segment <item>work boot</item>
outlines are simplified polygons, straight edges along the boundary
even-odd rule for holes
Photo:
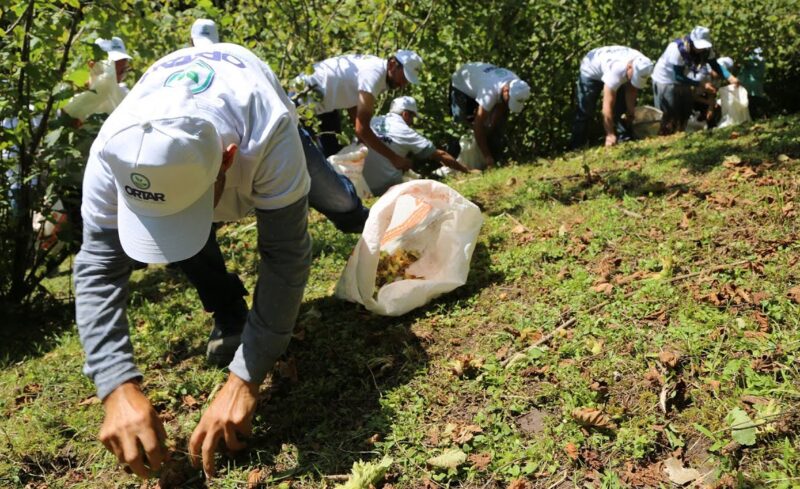
[[[207,346],[206,357],[209,364],[219,367],[226,367],[231,361],[241,342],[241,336],[247,318],[248,310],[246,303],[243,298],[237,304],[233,311],[220,311],[214,313],[214,326],[209,336]]]
[[[212,365],[218,367],[223,368],[228,366],[232,360],[236,351],[241,343],[241,333],[236,333],[225,335],[220,329],[215,326],[212,330],[208,340],[206,354],[207,362]]]

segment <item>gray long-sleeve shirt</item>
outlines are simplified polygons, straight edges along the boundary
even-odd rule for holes
[[[258,229],[258,248],[261,259],[253,303],[242,337],[242,342],[229,367],[232,372],[244,380],[259,383],[263,380],[277,359],[286,349],[290,340],[309,272],[311,259],[311,243],[307,228],[307,200],[304,196],[300,201],[281,209],[271,210],[256,210]],[[86,355],[84,371],[96,384],[98,396],[103,399],[122,383],[143,376],[134,363],[126,311],[132,262],[123,252],[116,229],[102,229],[84,226],[84,241],[75,262],[74,271],[76,294],[76,320]]]

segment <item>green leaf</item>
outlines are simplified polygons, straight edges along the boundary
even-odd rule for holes
[[[65,77],[66,81],[70,81],[76,85],[81,86],[85,85],[89,81],[90,71],[87,69],[78,69],[73,71]]]
[[[52,131],[48,132],[44,139],[45,145],[46,147],[50,147],[54,145],[58,140],[61,135],[63,128],[63,126]]]
[[[755,444],[756,440],[756,428],[753,421],[745,411],[737,407],[730,412],[726,418],[731,430],[733,440],[742,445],[747,446],[751,446]]]
[[[451,468],[455,469],[466,461],[467,457],[465,453],[459,449],[449,449],[437,457],[433,457],[427,460],[427,463],[433,466],[443,468]]]
[[[383,478],[386,472],[394,461],[391,457],[385,456],[379,463],[358,461],[353,464],[350,478],[345,484],[337,485],[335,489],[366,489],[376,486]]]

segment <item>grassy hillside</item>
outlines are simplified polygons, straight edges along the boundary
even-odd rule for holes
[[[553,160],[531,161],[447,182],[480,206],[486,216],[466,285],[401,318],[384,318],[333,298],[331,293],[357,237],[341,235],[318,215],[313,215],[314,263],[293,342],[263,392],[249,451],[234,458],[220,457],[220,475],[209,487],[241,487],[256,480],[268,487],[334,487],[358,460],[394,459],[385,482],[395,488],[438,487],[668,487],[681,476],[708,487],[797,487],[800,483],[800,332],[800,274],[797,215],[800,210],[800,119],[794,116],[716,132],[653,139],[608,150],[599,148]],[[156,487],[156,479],[145,485],[119,470],[113,457],[95,440],[103,412],[89,381],[80,374],[83,357],[68,305],[51,309],[43,319],[19,320],[19,337],[5,340],[0,388],[0,487]],[[187,439],[224,372],[204,365],[205,338],[212,322],[180,273],[159,266],[135,272],[129,315],[138,361],[146,376],[144,386],[165,423],[175,450],[171,467],[162,474],[161,485],[202,486],[201,475],[186,465]],[[245,223],[223,227],[220,239],[227,260],[252,290],[256,274],[255,229]],[[70,282],[66,273],[48,284],[56,298],[68,301]],[[453,468],[438,467],[429,460],[443,454],[464,462]],[[28,338],[46,322],[50,335]]]

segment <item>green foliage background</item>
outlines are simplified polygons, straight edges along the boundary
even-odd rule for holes
[[[611,44],[630,45],[656,60],[670,41],[698,24],[710,26],[718,53],[740,60],[751,47],[762,46],[767,60],[767,92],[775,108],[792,112],[800,107],[796,86],[800,80],[800,3],[796,0],[723,0],[701,3],[691,0],[490,0],[486,1],[430,0],[357,0],[167,1],[125,0],[117,1],[28,1],[3,4],[0,14],[0,119],[20,118],[17,127],[4,129],[0,149],[22,148],[0,162],[0,253],[8,258],[0,263],[0,288],[0,297],[17,301],[30,296],[48,263],[56,263],[65,256],[42,256],[24,231],[34,211],[53,203],[53,198],[78,187],[84,156],[101,120],[78,129],[58,124],[54,111],[79,90],[88,78],[87,62],[97,56],[91,42],[98,37],[121,36],[135,60],[129,83],[156,59],[188,43],[189,26],[199,16],[216,19],[223,40],[245,45],[266,60],[285,83],[322,58],[352,51],[386,56],[398,47],[416,49],[426,61],[420,84],[407,91],[418,99],[424,117],[420,125],[437,144],[459,131],[448,118],[447,101],[448,78],[460,63],[485,60],[512,69],[532,86],[532,98],[523,113],[511,120],[510,152],[517,161],[562,150],[567,140],[573,103],[573,87],[580,59],[592,47]],[[23,186],[17,199],[22,209],[12,210],[7,170],[20,167]],[[653,98],[648,90],[644,90],[643,101]],[[34,117],[43,117],[41,125],[34,124]],[[34,186],[34,176],[44,177]]]

